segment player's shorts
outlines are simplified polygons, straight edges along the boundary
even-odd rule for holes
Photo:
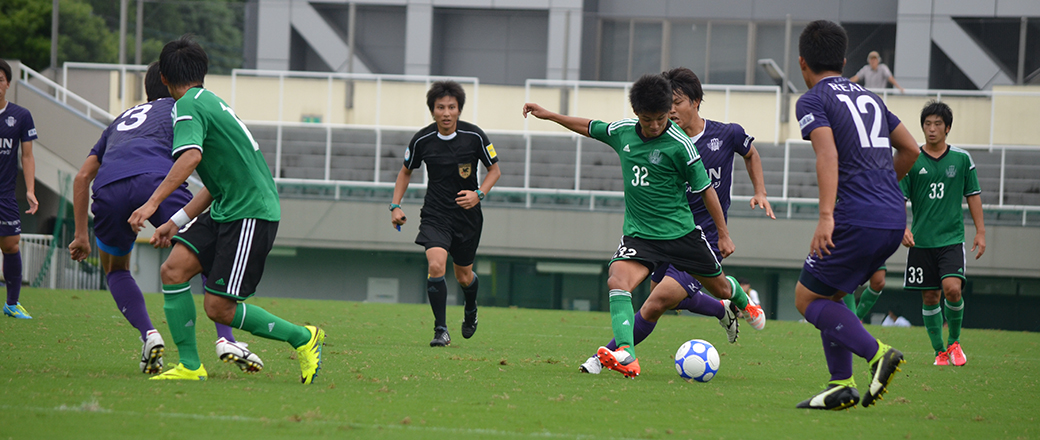
[[[832,236],[834,247],[830,249],[831,254],[822,257],[811,255],[807,257],[800,276],[799,281],[811,291],[819,295],[830,296],[839,291],[849,293],[854,292],[857,287],[867,281],[870,277],[896,250],[901,242],[905,229],[880,229],[843,225],[835,227]]]
[[[911,290],[942,290],[942,279],[949,277],[959,277],[962,282],[962,287],[965,280],[964,271],[966,266],[964,244],[960,243],[937,248],[921,248],[911,247],[908,252],[906,270],[904,276],[904,289]]]
[[[0,236],[13,236],[21,234],[20,210],[17,200],[13,197],[0,199]]]
[[[703,289],[703,285],[690,274],[679,270],[670,264],[664,264],[658,266],[651,275],[651,280],[656,283],[660,283],[665,277],[670,277],[677,281],[684,289],[689,297],[694,296]]]
[[[642,264],[652,271],[667,264],[673,265],[677,270],[706,277],[714,277],[722,273],[722,266],[712,251],[700,228],[696,228],[685,236],[671,240],[650,240],[627,236],[623,236],[616,252],[609,263],[621,260],[632,260]]]
[[[166,177],[162,174],[150,173],[130,177],[106,184],[94,192],[91,211],[94,215],[94,229],[97,245],[99,249],[113,256],[124,256],[131,252],[137,236],[130,227],[128,220],[133,212],[148,201],[155,190]],[[159,206],[149,220],[152,225],[157,227],[168,221],[170,217],[190,201],[193,197],[185,184],[173,191]]]
[[[256,219],[243,219],[220,224],[211,218],[210,212],[206,211],[184,226],[174,238],[174,242],[185,245],[196,254],[207,280],[205,287],[206,292],[238,300],[243,300],[253,295],[263,274],[266,258],[273,245],[277,233],[278,223]]]
[[[438,248],[446,249],[453,259],[453,264],[459,266],[468,266],[473,264],[480,239],[482,230],[482,223],[478,223],[476,228],[469,227],[463,228],[448,226],[433,222],[421,221],[415,243],[424,246],[425,249]]]

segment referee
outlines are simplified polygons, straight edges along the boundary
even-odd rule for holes
[[[455,275],[465,296],[465,314],[461,329],[463,337],[468,339],[475,333],[477,326],[477,303],[478,279],[472,268],[482,229],[483,217],[479,203],[501,177],[496,151],[485,133],[476,125],[458,120],[465,102],[465,92],[459,84],[453,81],[436,81],[427,93],[427,105],[435,122],[416,132],[407,147],[402,168],[397,176],[392,202],[389,206],[392,224],[398,228],[406,223],[406,216],[400,204],[409,184],[412,172],[425,161],[428,178],[428,185],[420,217],[419,232],[414,243],[424,246],[428,263],[427,292],[435,320],[435,332],[430,347],[445,346],[450,344],[445,315],[447,288],[444,278],[448,254],[452,256]],[[488,169],[483,183],[478,185],[476,169],[478,160]]]

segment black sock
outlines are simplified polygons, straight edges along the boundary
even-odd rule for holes
[[[476,299],[478,291],[478,277],[474,272],[472,282],[467,286],[461,286],[465,297],[465,311],[470,312],[476,310],[477,306]]]
[[[446,322],[445,313],[447,293],[446,284],[443,276],[434,278],[428,278],[427,284],[428,296],[429,300],[435,319],[435,327],[446,327]]]

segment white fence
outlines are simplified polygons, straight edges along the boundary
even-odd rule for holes
[[[54,289],[97,290],[105,288],[103,271],[98,260],[96,246],[92,251],[92,255],[83,263],[73,261],[69,256],[67,248],[60,244],[51,252],[50,248],[53,240],[53,236],[44,234],[21,234],[20,251],[23,264],[23,270],[22,277],[23,283]],[[43,273],[42,279],[39,275]]]

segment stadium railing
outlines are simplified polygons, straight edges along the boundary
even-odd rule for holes
[[[52,243],[55,236],[48,234],[21,234],[20,245],[20,250],[23,263],[23,281],[35,287],[44,287],[54,289],[73,289],[78,290],[91,289],[96,290],[105,288],[104,275],[99,263],[96,247],[92,251],[91,256],[84,262],[77,262],[70,259],[65,247]]]
[[[65,87],[56,83],[42,74],[22,64],[20,65],[21,75],[21,80],[29,84],[33,84],[62,103],[78,110],[84,113],[89,118],[97,120],[107,124],[114,120],[114,116],[97,105],[70,91]],[[70,98],[74,104],[69,104]],[[41,83],[44,87],[38,87]]]

